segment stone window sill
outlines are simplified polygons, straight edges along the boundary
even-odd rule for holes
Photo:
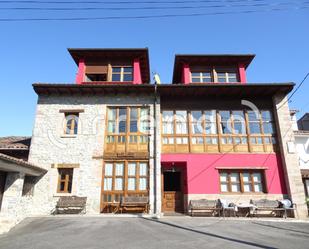
[[[78,136],[76,135],[62,135],[61,138],[75,138]]]
[[[73,196],[73,194],[71,193],[57,193],[52,196],[54,197],[58,197],[69,196]]]

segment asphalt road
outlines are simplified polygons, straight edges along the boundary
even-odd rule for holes
[[[128,249],[133,248],[138,249],[167,248],[171,249],[178,248],[251,248],[309,248],[309,223],[285,222],[287,221],[276,222],[257,220],[228,220],[212,218],[188,217],[168,217],[157,220],[145,218],[127,218],[119,217],[115,218],[99,217],[61,217],[39,218],[28,218],[18,225],[8,233],[0,236],[0,249],[66,249],[70,248],[79,249],[110,248],[123,248]]]

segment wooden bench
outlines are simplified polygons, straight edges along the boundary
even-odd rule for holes
[[[220,217],[220,211],[221,209],[217,200],[213,200],[201,199],[199,200],[191,200],[189,204],[189,209],[191,216],[192,216],[197,213],[201,213],[210,212],[212,216],[216,215],[217,213]]]
[[[86,205],[87,197],[69,196],[63,196],[59,198],[57,203],[56,206],[54,214],[74,214],[85,213],[86,211]]]
[[[147,197],[132,196],[128,196],[126,197],[122,197],[120,205],[120,210],[122,214],[123,210],[125,212],[132,212],[140,211],[143,213],[148,213],[149,211],[149,198]]]
[[[250,200],[250,202],[253,206],[254,205],[253,213],[256,217],[257,216],[258,212],[270,212],[270,214],[276,213],[278,212],[282,213],[284,210],[285,209],[281,207],[280,202],[276,200],[261,199],[259,200]]]

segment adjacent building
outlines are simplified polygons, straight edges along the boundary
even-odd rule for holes
[[[32,84],[38,96],[36,115],[29,156],[29,163],[40,166],[45,172],[35,184],[31,200],[31,214],[49,214],[60,196],[69,196],[74,195],[87,197],[87,213],[114,213],[123,196],[148,196],[150,207],[149,214],[156,215],[172,212],[186,212],[190,199],[227,199],[237,203],[248,203],[250,199],[278,199],[289,198],[298,205],[299,217],[306,217],[307,213],[304,200],[303,186],[297,154],[289,148],[295,139],[286,95],[293,89],[293,83],[247,83],[246,70],[254,58],[252,54],[232,55],[175,55],[173,78],[171,84],[150,84],[150,69],[147,49],[68,49],[78,68],[75,84],[40,83]]]

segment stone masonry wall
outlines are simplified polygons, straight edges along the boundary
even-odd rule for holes
[[[48,214],[52,211],[59,196],[66,194],[57,194],[57,187],[58,175],[57,168],[52,168],[52,164],[68,163],[69,164],[79,164],[79,168],[74,168],[73,178],[72,195],[87,196],[87,213],[93,213],[98,214],[100,211],[100,198],[101,190],[104,141],[106,106],[138,106],[145,105],[150,106],[150,112],[153,113],[153,96],[142,95],[134,95],[128,95],[106,96],[102,95],[88,96],[40,96],[38,102],[29,158],[30,163],[35,164],[48,170],[48,171],[36,185],[34,190],[32,214]],[[64,113],[60,113],[59,110],[74,110],[81,109],[84,111],[79,114],[78,136],[67,136],[63,135],[63,127]],[[153,206],[154,198],[152,189],[154,185],[153,174],[153,146],[150,146],[150,185],[152,182],[150,193],[151,211],[153,211]],[[152,134],[149,141],[153,141]]]

